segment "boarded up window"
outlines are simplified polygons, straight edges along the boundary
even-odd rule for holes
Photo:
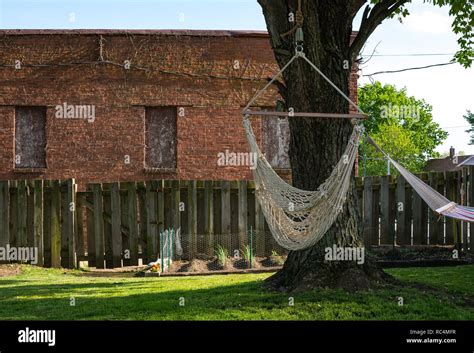
[[[45,149],[46,145],[46,107],[16,107],[15,128],[15,164],[16,168],[46,168],[46,153]]]
[[[279,117],[268,117],[263,119],[263,144],[265,156],[273,168],[286,169],[290,169],[290,164],[288,150],[289,152],[290,133],[288,119]]]
[[[176,169],[176,108],[170,107],[146,107],[145,136],[146,149],[145,156],[146,167],[150,168],[171,169]]]

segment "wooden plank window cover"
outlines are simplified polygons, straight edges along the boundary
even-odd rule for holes
[[[289,150],[290,134],[288,118],[273,117],[263,119],[263,147],[266,158],[272,167],[278,169],[290,169]]]
[[[146,168],[161,169],[175,169],[177,165],[176,155],[177,112],[176,107],[146,107],[145,122],[145,141],[146,145],[145,156],[145,162]]]
[[[15,168],[46,168],[46,107],[16,107],[15,124]]]

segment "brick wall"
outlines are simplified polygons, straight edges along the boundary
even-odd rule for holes
[[[44,178],[49,179],[76,178],[79,183],[156,179],[251,179],[249,167],[221,167],[217,165],[217,154],[227,149],[234,152],[247,152],[248,148],[241,121],[240,109],[277,69],[267,36],[262,33],[224,32],[94,31],[0,31],[0,64],[13,66],[16,60],[21,60],[22,68],[0,66],[0,179]],[[184,108],[184,116],[177,118],[177,170],[150,173],[144,170],[145,106],[174,106]],[[14,169],[15,106],[47,106],[46,147],[47,169],[24,171]],[[55,106],[65,103],[77,105],[94,105],[96,118],[92,123],[76,119],[56,119]],[[354,72],[351,81],[351,97],[356,100],[357,76]],[[120,66],[126,60],[130,60],[131,68],[127,70]],[[257,120],[255,130],[260,140],[261,129]],[[259,103],[268,107],[269,101]],[[101,59],[110,63],[97,63]],[[124,163],[128,155],[130,164]]]

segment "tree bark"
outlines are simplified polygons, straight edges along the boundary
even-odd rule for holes
[[[349,289],[358,289],[370,287],[372,280],[383,280],[384,274],[373,266],[367,258],[363,266],[348,261],[324,262],[325,247],[361,247],[362,224],[358,210],[357,199],[353,179],[348,195],[347,201],[341,214],[322,240],[313,247],[303,250],[290,252],[282,270],[268,279],[267,284],[274,288],[290,290],[318,287],[343,287]],[[348,95],[352,61],[350,53],[350,41],[354,8],[348,0],[312,0],[303,2],[304,25],[304,50],[307,57],[314,63],[344,92]],[[301,189],[316,190],[327,178],[340,158],[346,146],[353,127],[348,119],[339,119],[289,118],[291,139],[289,151],[292,171],[293,185]],[[349,113],[349,103],[303,60],[299,59],[283,75],[286,88],[283,98],[287,108],[300,112]],[[288,13],[297,10],[286,3],[297,3],[292,1],[258,0],[262,7],[275,56],[280,68],[288,61],[294,52],[293,36],[282,38],[280,34],[288,31],[292,25],[288,20]]]

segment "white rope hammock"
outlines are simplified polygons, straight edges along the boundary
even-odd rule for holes
[[[357,153],[358,145],[363,129],[359,126],[355,127],[343,155],[325,182],[321,184],[317,191],[306,191],[295,188],[279,177],[270,165],[258,147],[249,118],[245,116],[244,124],[251,151],[257,156],[257,165],[253,172],[256,188],[256,194],[270,229],[276,241],[283,247],[290,250],[300,250],[311,246],[320,240],[329,229],[341,211],[345,202],[353,166]]]
[[[356,123],[357,119],[365,116],[361,109],[308,59],[303,52],[301,44],[297,49],[295,54],[283,68],[269,81],[267,85],[254,96],[243,110],[243,122],[248,142],[252,153],[257,156],[257,166],[252,170],[256,187],[256,195],[273,236],[279,245],[289,250],[300,250],[313,246],[323,237],[332,225],[342,210],[350,184],[351,176],[357,154],[359,142],[364,132],[363,126]],[[250,115],[259,115],[249,109],[252,105],[277,79],[297,58],[302,58],[318,73],[361,114],[338,114],[342,116],[353,118],[354,128],[344,152],[328,178],[319,187],[317,191],[306,191],[291,186],[277,175],[259,148],[250,121]],[[440,214],[469,221],[474,221],[474,208],[460,206],[449,200],[394,161],[376,145],[374,141],[367,136],[369,141],[390,160],[394,166],[427,204],[431,209]],[[320,113],[299,113],[299,116],[310,117],[320,117],[325,115]]]
[[[417,177],[391,158],[374,142],[370,136],[366,136],[366,140],[371,144],[386,157],[418,194],[435,213],[449,217],[470,222],[474,222],[474,208],[472,207],[463,206],[451,201]]]

